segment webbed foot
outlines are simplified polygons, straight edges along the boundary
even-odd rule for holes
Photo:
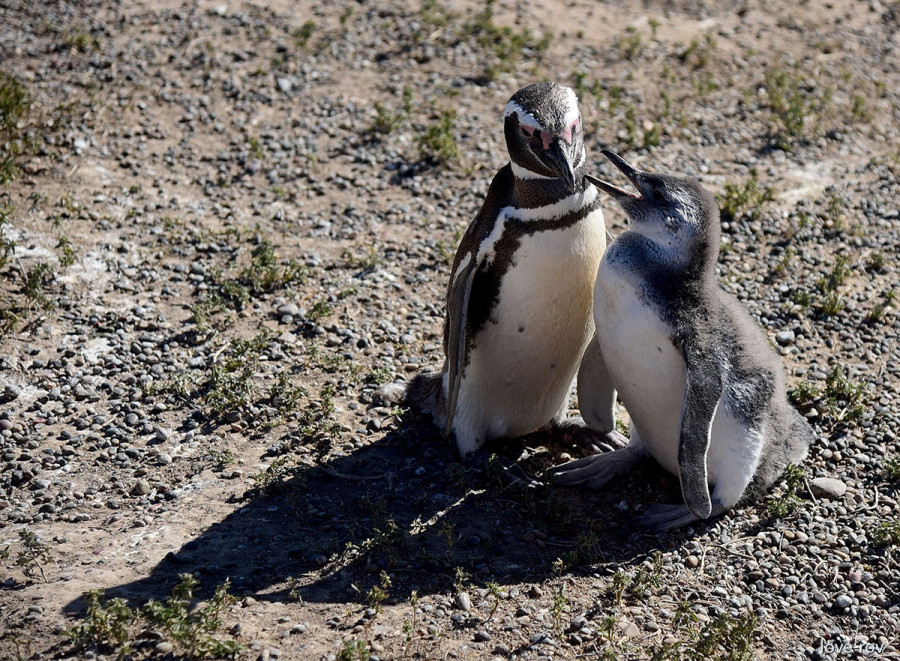
[[[567,444],[585,445],[591,447],[596,452],[610,452],[627,446],[629,441],[627,437],[615,430],[606,433],[600,432],[588,426],[581,416],[573,416],[553,425],[553,433],[559,436]]]
[[[690,511],[686,505],[680,504],[665,504],[655,503],[648,506],[637,519],[637,523],[653,532],[661,532],[682,527],[700,521],[706,523],[728,510],[714,501],[712,512],[708,519],[701,519]]]
[[[630,470],[640,459],[644,454],[632,445],[611,451],[594,455],[566,463],[551,469],[551,475],[554,481],[560,484],[575,485],[583,485],[591,488],[598,489],[602,487],[611,479]]]

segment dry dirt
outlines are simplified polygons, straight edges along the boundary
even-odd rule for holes
[[[17,245],[0,272],[0,343],[0,547],[10,552],[0,567],[0,658],[116,658],[109,641],[73,640],[65,633],[85,620],[83,593],[98,588],[137,607],[170,596],[179,574],[194,573],[204,600],[227,579],[236,598],[216,636],[243,644],[239,659],[646,658],[898,658],[897,467],[890,462],[899,421],[897,324],[891,297],[897,286],[900,6],[895,2],[703,2],[497,1],[489,19],[477,3],[176,1],[37,3],[0,1],[0,72],[16,77],[29,93],[32,108],[12,129],[26,145],[19,175],[3,188],[1,236]],[[439,365],[444,289],[455,244],[505,159],[500,114],[517,88],[543,78],[574,85],[582,103],[587,147],[599,174],[616,177],[598,155],[607,146],[646,168],[694,175],[735,206],[723,227],[722,285],[739,296],[782,351],[791,386],[813,384],[821,393],[801,402],[820,438],[806,465],[799,507],[774,518],[768,502],[748,504],[711,524],[655,537],[630,523],[646,503],[678,500],[678,483],[650,463],[598,493],[553,487],[506,488],[488,473],[464,468],[426,420],[396,406],[383,386]],[[492,447],[535,474],[582,449],[537,436]],[[134,658],[166,658],[186,652],[159,628],[133,624]],[[738,209],[726,186],[746,187],[754,178],[770,192]],[[835,477],[847,493],[811,497],[808,483]],[[22,531],[33,532],[50,555],[28,562]],[[729,630],[709,651],[693,652],[713,623]],[[851,392],[826,397],[826,378],[836,366]],[[756,617],[746,653],[733,625]],[[622,215],[607,203],[607,224],[613,236],[624,228]]]

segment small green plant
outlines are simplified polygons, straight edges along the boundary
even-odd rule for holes
[[[877,303],[869,310],[865,316],[865,321],[869,323],[874,323],[881,320],[887,310],[895,305],[897,296],[896,290],[890,289],[884,295],[883,300]]]
[[[709,65],[712,60],[713,52],[716,46],[716,42],[714,36],[708,34],[701,40],[696,38],[692,39],[688,46],[678,54],[678,58],[684,63],[697,69],[702,69]]]
[[[230,342],[230,350],[222,360],[210,366],[206,386],[205,400],[213,413],[220,415],[247,405],[251,402],[255,390],[253,382],[259,367],[259,357],[269,340],[268,332],[264,331],[249,340],[235,339]]]
[[[345,642],[343,646],[336,656],[336,661],[368,661],[371,657],[371,652],[367,643],[363,640],[357,639],[353,639]]]
[[[250,478],[256,490],[274,492],[284,485],[287,480],[291,475],[293,471],[292,460],[288,457],[281,457],[272,461],[270,465],[264,469],[250,475]]]
[[[783,473],[781,479],[784,483],[784,492],[778,497],[769,497],[767,504],[767,512],[770,518],[781,519],[793,513],[801,503],[799,493],[805,482],[805,471],[800,467],[793,464],[788,464]]]
[[[388,590],[392,584],[390,576],[382,569],[379,578],[379,584],[372,587],[367,595],[367,602],[370,608],[374,610],[376,614],[380,613],[383,602],[387,600],[390,596]]]
[[[626,32],[623,36],[619,37],[617,45],[624,55],[626,59],[633,60],[637,58],[644,49],[644,45],[640,36],[635,26],[626,26]]]
[[[712,659],[727,661],[750,661],[753,657],[753,642],[758,625],[758,619],[753,614],[742,614],[735,617],[727,613],[717,615],[698,628],[698,619],[686,602],[682,602],[676,614],[676,625],[687,628],[688,640],[665,643],[652,649],[651,661],[705,661]]]
[[[34,532],[26,528],[18,532],[21,547],[16,556],[15,564],[22,569],[23,573],[29,577],[33,576],[36,570],[40,573],[42,581],[47,581],[43,568],[45,565],[55,563],[49,545],[42,542]]]
[[[828,291],[823,297],[819,306],[821,313],[827,316],[833,316],[839,314],[845,307],[844,299],[840,293],[836,291]]]
[[[248,140],[248,151],[251,156],[257,159],[261,160],[265,158],[265,153],[259,140],[259,139],[254,136],[250,136]]]
[[[130,608],[125,599],[117,598],[104,602],[104,591],[95,589],[85,593],[86,611],[83,621],[66,632],[73,642],[81,646],[92,644],[105,649],[111,649],[120,661],[129,656],[133,650],[132,630],[140,614]]]
[[[787,150],[791,149],[798,140],[807,136],[811,130],[809,123],[814,120],[827,101],[814,95],[804,79],[798,72],[785,69],[780,65],[775,65],[765,72],[765,86],[768,93],[769,103],[775,124],[774,141],[777,147]]]
[[[231,449],[219,450],[211,449],[208,454],[215,464],[217,468],[221,469],[235,461],[235,454]]]
[[[99,50],[100,47],[98,39],[88,31],[83,29],[73,31],[66,34],[63,40],[65,45],[70,48],[83,53]]]
[[[885,472],[888,479],[895,482],[900,482],[900,456],[894,456],[885,461]]]
[[[293,32],[294,42],[297,47],[303,49],[307,47],[316,29],[316,25],[314,21],[308,20]]]
[[[60,265],[64,268],[67,268],[75,263],[76,253],[69,239],[65,235],[61,235],[55,248],[61,251],[59,258]]]
[[[435,121],[427,125],[419,140],[419,146],[422,153],[422,158],[438,165],[446,165],[458,158],[460,154],[459,147],[454,134],[454,129],[456,118],[456,110],[451,108],[440,111]]]
[[[4,268],[8,262],[10,257],[14,255],[16,244],[13,240],[8,237],[6,228],[9,226],[9,218],[13,210],[10,206],[0,206],[0,271]]]
[[[482,10],[475,15],[473,21],[464,29],[467,34],[473,36],[486,55],[484,72],[486,79],[493,80],[500,74],[513,71],[525,48],[539,54],[547,50],[552,40],[552,35],[546,33],[541,39],[536,39],[527,28],[519,32],[507,26],[499,27],[493,21],[495,0],[487,0]]]
[[[297,434],[300,442],[306,445],[313,445],[321,456],[326,454],[332,443],[341,432],[341,426],[334,418],[336,410],[333,398],[334,394],[334,387],[327,383],[320,391],[318,401],[310,401],[299,416],[296,425]]]
[[[723,193],[717,197],[723,218],[739,220],[745,217],[752,219],[759,218],[764,204],[774,199],[772,187],[760,187],[758,172],[755,168],[750,168],[748,179],[742,184],[726,184]]]
[[[316,323],[330,316],[333,312],[333,308],[327,300],[322,299],[315,302],[309,309],[306,316],[307,320],[313,323]]]
[[[887,258],[883,251],[879,250],[870,254],[866,259],[865,270],[868,272],[883,272],[887,264]]]
[[[887,521],[883,521],[877,524],[870,532],[870,536],[874,545],[879,548],[891,546],[896,547],[900,546],[900,520],[894,519]]]
[[[190,573],[179,574],[179,583],[173,588],[172,595],[163,603],[152,600],[147,603],[142,612],[148,621],[161,629],[165,636],[185,650],[189,658],[202,657],[234,657],[242,650],[242,646],[234,640],[220,640],[214,636],[223,625],[222,616],[225,610],[235,602],[235,598],[228,593],[229,579],[217,587],[212,598],[196,609],[191,608],[195,590],[199,585],[198,580]]]
[[[402,107],[398,110],[391,110],[379,102],[374,103],[376,116],[372,129],[375,133],[388,134],[401,127],[413,114],[414,109],[413,104],[413,91],[412,87],[408,85],[404,85],[402,92]]]
[[[10,182],[18,175],[20,159],[30,151],[30,145],[21,132],[20,124],[28,115],[31,109],[31,97],[24,85],[17,78],[0,71],[0,186]]]
[[[821,395],[821,391],[811,382],[799,382],[789,393],[789,398],[793,405],[802,411],[808,411],[814,403]]]
[[[663,574],[663,557],[661,551],[655,550],[651,557],[630,573],[622,569],[618,569],[613,576],[611,584],[607,589],[607,596],[620,604],[626,592],[639,599],[644,597],[645,592],[657,590],[661,587]]]
[[[29,302],[30,306],[47,310],[53,308],[53,302],[45,293],[45,289],[55,280],[55,274],[50,265],[44,262],[39,262],[28,269],[24,274],[23,291],[26,298]]]
[[[861,420],[865,410],[865,401],[866,390],[864,384],[856,383],[847,378],[842,368],[837,364],[827,376],[824,396],[824,400],[827,405],[832,416],[839,422],[857,422]]]

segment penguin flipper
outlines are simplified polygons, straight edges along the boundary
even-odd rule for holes
[[[477,262],[477,253],[469,253],[468,259],[462,262],[454,275],[448,294],[447,307],[448,322],[446,344],[448,379],[448,389],[443,434],[448,438],[453,428],[458,395],[464,367],[466,363],[468,316],[468,312],[474,278],[479,266]]]
[[[584,353],[577,376],[577,388],[579,408],[582,417],[589,427],[600,432],[607,433],[615,431],[615,414],[616,392],[601,352],[596,333]]]
[[[679,434],[678,461],[682,494],[689,510],[700,519],[709,518],[712,512],[712,504],[708,484],[707,455],[710,444],[712,424],[722,393],[722,368],[710,348],[701,346],[696,336],[688,336],[679,342],[686,369],[686,381],[681,414]]]

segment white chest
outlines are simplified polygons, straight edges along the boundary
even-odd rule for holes
[[[672,343],[670,330],[654,311],[641,300],[633,283],[603,261],[600,268],[594,295],[594,315],[598,339],[605,362],[621,399],[650,454],[667,470],[678,476],[677,458],[681,409],[685,384],[685,365],[680,353]]]

